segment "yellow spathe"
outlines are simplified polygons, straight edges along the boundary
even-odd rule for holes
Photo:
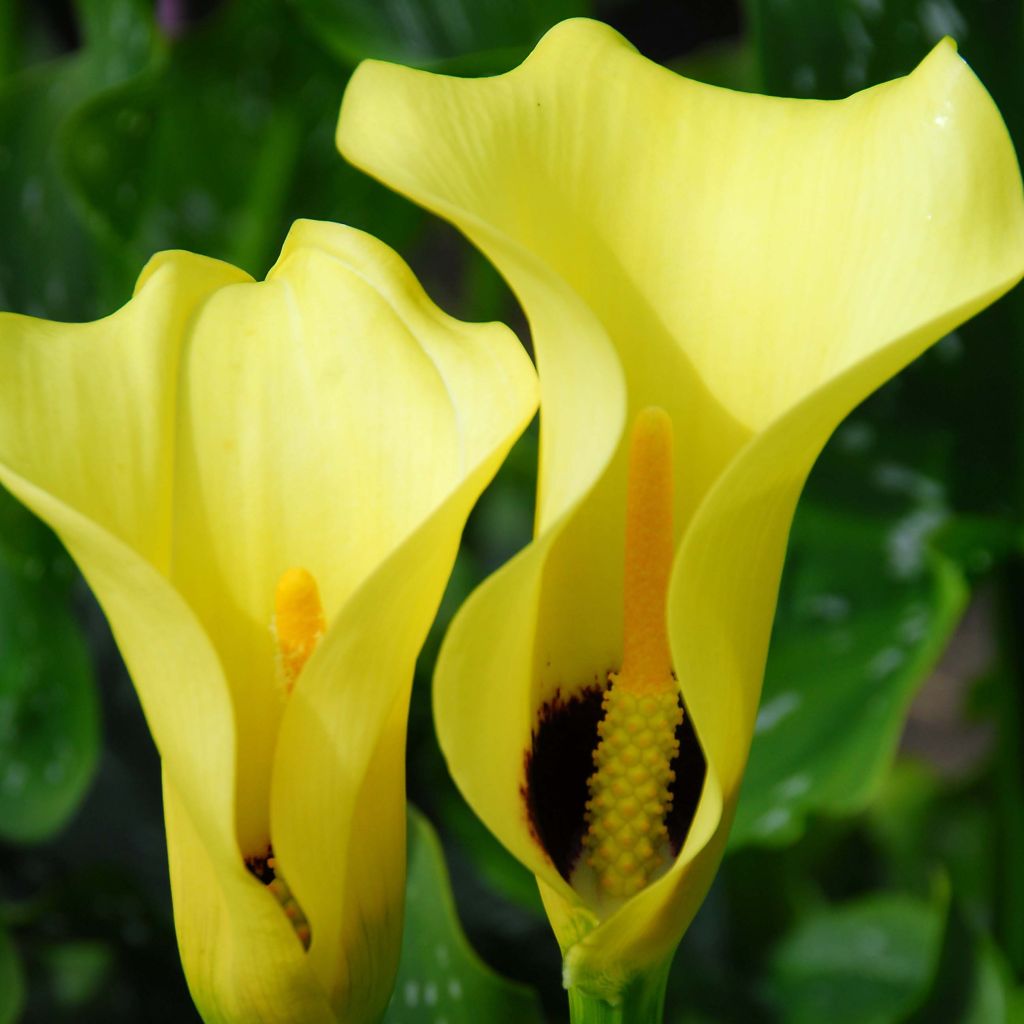
[[[596,22],[575,19],[553,28],[521,67],[493,79],[461,80],[369,61],[356,70],[343,103],[337,142],[347,159],[458,225],[506,275],[529,317],[541,379],[542,432],[535,542],[471,596],[450,630],[438,667],[434,706],[442,745],[462,792],[496,835],[535,874],[564,954],[566,983],[609,998],[670,954],[703,898],[723,851],[751,741],[777,587],[792,512],[806,474],[829,434],[854,406],[930,344],[1013,286],[1024,270],[1024,207],[1016,158],[999,112],[947,39],[910,75],[837,102],[809,102],[739,94],[688,81],[642,58],[615,32]],[[665,408],[675,428],[675,553],[667,606],[668,633],[679,685],[707,762],[707,781],[684,845],[668,872],[609,914],[575,892],[533,836],[523,802],[524,760],[541,705],[558,693],[564,699],[621,665],[626,425],[649,404]]]
[[[298,221],[265,283],[224,264],[182,252],[160,253],[146,267],[129,304],[95,324],[60,324],[0,314],[0,482],[55,528],[81,567],[108,615],[162,758],[168,847],[179,945],[193,997],[207,1023],[376,1021],[389,998],[400,945],[404,873],[404,737],[414,662],[449,575],[465,516],[535,408],[535,375],[517,339],[502,325],[465,325],[437,311],[393,251],[364,233],[334,225]],[[280,885],[263,884],[245,861],[277,869]]]

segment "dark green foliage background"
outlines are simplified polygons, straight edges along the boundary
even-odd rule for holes
[[[729,853],[717,884],[679,951],[670,985],[668,1023],[860,1024],[1024,1021],[1024,570],[1024,296],[1019,290],[948,339],[857,410],[837,433],[814,471],[794,524],[755,743]],[[405,254],[441,306],[467,319],[505,319],[526,334],[522,317],[498,276],[449,229],[345,165],[333,148],[333,131],[345,80],[360,59],[375,56],[466,75],[511,68],[554,21],[584,13],[607,19],[652,58],[715,85],[829,99],[907,72],[948,32],[993,93],[1019,146],[1024,145],[1024,5],[1013,0],[750,0],[743,6],[700,0],[236,0],[154,4],[144,0],[0,2],[0,308],[56,319],[93,319],[124,302],[143,263],[157,249],[180,246],[226,259],[262,276],[295,216],[335,219],[373,231]],[[103,618],[53,536],[0,493],[0,1022],[196,1021],[178,964],[169,907],[156,756]],[[456,793],[434,739],[429,710],[430,671],[445,624],[472,587],[530,538],[536,427],[520,443],[471,518],[452,583],[417,672],[410,731],[411,852],[407,931],[390,1024],[565,1020],[558,959],[531,877],[496,844]],[[951,639],[966,700],[943,733],[907,712]],[[975,628],[953,637],[968,606]],[[944,695],[941,675],[926,690]]]

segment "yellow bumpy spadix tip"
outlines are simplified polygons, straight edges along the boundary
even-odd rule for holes
[[[313,575],[303,568],[290,568],[280,577],[275,594],[273,628],[278,650],[280,674],[286,694],[290,694],[302,670],[324,632],[326,627],[318,588]]]
[[[667,634],[666,599],[674,551],[672,429],[670,417],[660,407],[641,411],[634,422],[629,457],[626,505],[626,541],[624,587],[624,642],[622,670],[609,676],[589,790],[584,856],[604,896],[621,899],[640,891],[669,864],[670,855],[666,816],[671,807],[672,762],[680,749],[675,732],[683,719]]]

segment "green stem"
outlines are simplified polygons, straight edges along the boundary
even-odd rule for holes
[[[614,1002],[587,992],[579,988],[570,988],[568,992],[571,1024],[662,1024],[667,984],[671,962],[671,957],[664,964],[638,976],[624,988]]]

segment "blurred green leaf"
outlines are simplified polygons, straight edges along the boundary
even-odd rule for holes
[[[360,0],[293,0],[303,17],[332,53],[353,64],[367,57],[423,66],[459,57],[461,73],[470,73],[475,62],[481,71],[507,70],[531,47],[550,26],[563,19],[588,13],[591,5],[585,0],[527,0],[513,4],[503,0],[379,0],[373,4]],[[479,57],[491,50],[490,58]]]
[[[760,55],[752,37],[748,36],[711,43],[671,63],[671,69],[687,78],[724,88],[749,92],[762,92]]]
[[[995,719],[997,739],[991,769],[999,827],[992,841],[996,851],[995,878],[996,892],[994,934],[1016,973],[1024,973],[1024,641],[1021,630],[1021,618],[1024,611],[1024,559],[1019,557],[1006,562],[999,576],[1000,587],[996,604],[997,635],[1000,641],[996,664],[985,680],[985,694]]]
[[[1006,1020],[1007,1024],[1024,1024],[1024,986],[1019,986],[1011,991],[1008,998]]]
[[[0,923],[0,1024],[13,1024],[19,1017],[24,997],[24,983],[20,961],[12,942],[4,927]]]
[[[70,563],[53,536],[5,493],[0,491],[0,839],[39,842],[60,828],[77,806],[94,773],[100,742],[99,709],[88,651],[69,607],[69,585],[74,576]]]
[[[933,976],[941,945],[942,919],[940,911],[925,901],[905,896],[883,895],[820,912],[800,923],[778,946],[771,960],[765,990],[781,1024],[896,1024],[919,1003]]]
[[[862,807],[875,792],[892,759],[908,707],[916,689],[945,646],[964,607],[967,590],[958,566],[932,550],[930,539],[949,517],[944,490],[937,481],[897,459],[894,447],[877,438],[868,423],[855,416],[839,432],[817,466],[795,517],[753,746],[731,841],[733,848],[752,842],[788,842],[800,835],[807,816],[814,812],[847,813]]]
[[[122,278],[130,282],[152,252],[179,247],[227,260],[261,278],[277,255],[291,222],[299,216],[333,220],[368,229],[397,248],[407,243],[422,220],[420,211],[347,165],[335,150],[334,130],[347,75],[303,32],[295,14],[280,0],[234,0],[169,49],[157,53],[146,74],[82,107],[69,127],[63,150],[72,182],[95,235],[122,256]]]
[[[747,0],[750,21],[760,53],[768,90],[777,94],[835,99],[878,82],[907,73],[946,35],[956,39],[967,61],[983,72],[986,82],[993,74],[1001,83],[1013,80],[1024,84],[1024,67],[997,67],[1009,50],[1024,50],[1024,7],[1018,3],[994,3],[989,0]]]
[[[2,4],[0,8],[0,81],[8,76],[14,68],[20,57],[18,33],[18,8],[13,4]]]
[[[58,319],[87,319],[97,315],[103,304],[96,297],[104,271],[95,249],[67,197],[63,170],[55,141],[65,128],[70,115],[82,102],[139,71],[148,60],[153,38],[150,5],[143,0],[113,0],[100,4],[81,2],[85,43],[79,52],[20,72],[0,83],[0,216],[5,226],[0,255],[0,308]]]
[[[395,992],[385,1018],[386,1024],[435,1024],[443,1020],[450,1024],[528,1024],[543,1021],[539,1003],[532,991],[504,979],[485,966],[470,947],[459,922],[451,894],[442,849],[434,831],[424,817],[410,807],[409,856],[405,927],[401,961]]]
[[[991,928],[993,904],[997,891],[997,820],[988,778],[956,786],[938,778],[928,765],[902,760],[885,782],[865,821],[884,861],[888,883],[902,888],[918,885],[921,878],[939,870],[947,877],[960,907],[975,928]]]
[[[1009,1021],[1011,1006],[1016,997],[1011,974],[1001,955],[989,938],[975,933],[966,923],[955,901],[949,908],[943,936],[941,951],[931,991],[919,1009],[906,1019],[907,1024],[943,1024],[948,1021],[955,1021],[959,1024],[991,1024]]]
[[[461,854],[468,858],[479,875],[493,891],[519,908],[541,917],[544,913],[536,881],[532,873],[506,850],[455,790],[443,794],[437,809],[447,840],[454,843]]]
[[[97,941],[80,941],[57,944],[47,949],[42,956],[48,976],[48,990],[55,1004],[63,1009],[70,1009],[83,1006],[93,1000],[108,981],[114,966],[115,957],[112,948],[105,943]]]
[[[962,515],[954,519],[937,534],[935,541],[937,549],[964,568],[969,576],[981,576],[993,567],[1024,550],[1024,537],[1020,528],[1007,519],[986,518]]]
[[[158,862],[165,857],[162,837],[146,844],[149,857],[143,857],[138,833],[132,827],[118,824],[116,849],[109,828],[92,831],[89,821],[49,848],[19,851],[0,847],[6,881],[25,897],[2,908],[16,935],[27,982],[24,1024],[184,1024],[199,1021],[181,971],[166,888],[166,866],[162,878]],[[112,865],[111,859],[124,859],[123,866]],[[139,809],[128,804],[134,818]]]

